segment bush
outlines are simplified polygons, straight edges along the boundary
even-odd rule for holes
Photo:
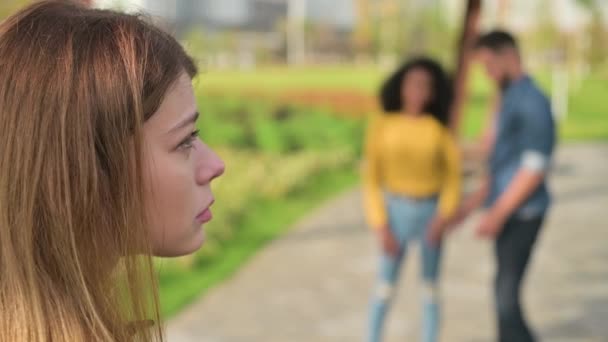
[[[200,98],[202,117],[200,121],[200,127],[204,140],[211,146],[225,147],[276,154],[294,153],[307,150],[321,150],[338,147],[351,149],[355,153],[360,150],[363,128],[363,120],[359,118],[345,118],[336,116],[323,109],[298,107],[274,106],[262,101],[249,100],[238,102],[236,99],[204,96]]]

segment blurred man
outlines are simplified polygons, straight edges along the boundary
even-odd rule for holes
[[[483,216],[477,230],[478,236],[495,240],[495,252],[497,260],[497,272],[495,280],[495,301],[498,320],[499,342],[527,342],[536,340],[525,319],[520,302],[520,290],[530,256],[550,203],[550,197],[545,181],[555,143],[555,129],[549,101],[533,80],[525,72],[515,37],[506,32],[494,31],[479,37],[476,43],[476,56],[501,92],[499,110],[495,120],[494,143],[489,158],[489,174],[480,189],[464,202],[461,214],[462,219],[484,203],[487,210]]]

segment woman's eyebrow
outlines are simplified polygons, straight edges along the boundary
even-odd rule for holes
[[[169,133],[174,132],[183,128],[191,124],[196,122],[199,116],[199,112],[195,112],[180,122],[175,126],[169,130]]]

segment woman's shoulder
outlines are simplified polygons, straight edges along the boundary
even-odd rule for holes
[[[388,115],[382,112],[376,112],[369,114],[367,119],[369,127],[377,127],[383,125],[383,124],[387,119]]]
[[[435,129],[442,132],[443,133],[449,133],[450,131],[448,127],[438,119],[432,115],[428,114],[429,115],[425,115],[426,121]]]

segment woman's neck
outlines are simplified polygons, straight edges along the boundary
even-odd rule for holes
[[[418,109],[411,109],[405,108],[402,110],[402,114],[405,116],[410,117],[420,117],[424,114],[421,113],[423,112]]]

